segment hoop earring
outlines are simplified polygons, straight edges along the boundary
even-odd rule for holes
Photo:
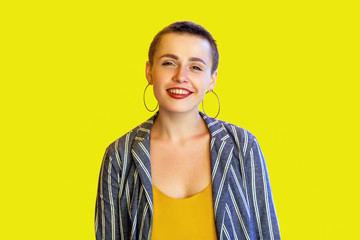
[[[219,115],[220,111],[220,102],[219,98],[215,92],[213,91],[207,91],[206,94],[210,92],[214,93],[217,98],[219,106],[218,111],[215,117],[213,118],[215,118]],[[203,112],[207,115],[204,109],[204,104],[202,100],[202,106]]]
[[[143,100],[145,107],[149,112],[153,112],[157,109],[158,105],[158,102],[157,104],[155,108],[156,109],[151,110],[147,107],[146,103],[145,98],[146,91],[148,87],[150,84],[148,84],[145,88],[143,95]]]

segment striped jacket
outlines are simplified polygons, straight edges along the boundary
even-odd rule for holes
[[[211,160],[213,205],[218,239],[229,239],[233,240],[242,239],[280,239],[279,227],[274,205],[265,161],[257,140],[250,132],[237,126],[218,120],[209,118],[201,112],[199,112],[208,126],[211,137]],[[151,118],[112,143],[106,150],[100,172],[95,215],[95,231],[97,240],[140,239],[151,239],[153,211],[153,200],[150,156],[149,152],[150,146],[150,130],[157,114]]]

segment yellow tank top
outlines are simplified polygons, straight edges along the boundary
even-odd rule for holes
[[[152,235],[151,240],[169,240],[200,239],[213,240],[217,239],[216,228],[214,216],[212,196],[212,186],[210,183],[204,190],[188,198],[182,199],[178,199],[172,198],[166,195],[153,185],[153,197],[154,209]]]

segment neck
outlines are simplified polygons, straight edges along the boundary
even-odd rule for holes
[[[197,110],[192,112],[184,113],[169,113],[160,109],[155,121],[152,127],[151,132],[151,137],[155,139],[168,140],[166,141],[179,142],[186,141],[187,139],[204,134],[208,134],[209,132],[207,127],[204,121],[200,115]]]

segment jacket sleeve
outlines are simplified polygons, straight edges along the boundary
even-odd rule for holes
[[[247,153],[245,162],[246,166],[245,171],[246,171],[247,185],[249,196],[249,203],[255,231],[256,239],[273,240],[281,239],[280,236],[279,226],[276,212],[273,200],[269,177],[264,157],[257,140],[253,135],[252,137],[252,141],[249,141],[249,152]]]
[[[106,149],[102,163],[100,172],[96,202],[95,213],[95,232],[97,240],[120,240],[119,227],[119,203],[118,199],[119,191],[119,156],[114,154],[116,150],[113,144]]]

